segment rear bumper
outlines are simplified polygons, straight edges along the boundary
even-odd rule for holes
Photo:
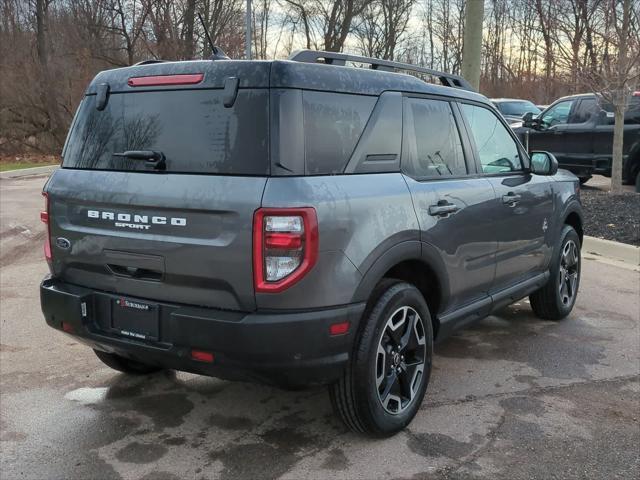
[[[42,310],[48,325],[61,331],[65,321],[66,332],[93,348],[162,367],[235,380],[252,380],[287,386],[299,386],[331,383],[339,378],[350,356],[354,338],[365,303],[320,310],[292,312],[239,313],[198,307],[135,300],[158,305],[159,331],[157,340],[142,341],[120,335],[111,325],[111,311],[113,302],[121,296],[64,283],[47,277],[40,286]],[[330,337],[329,328],[332,323],[350,321],[349,333]],[[210,363],[191,360],[191,349],[203,350],[214,354],[214,361]]]

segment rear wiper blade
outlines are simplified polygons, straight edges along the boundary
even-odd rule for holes
[[[111,154],[117,157],[122,157],[129,158],[133,160],[143,160],[148,167],[152,167],[156,169],[161,169],[163,170],[166,166],[165,157],[163,153],[161,152],[150,150],[130,150],[132,151],[118,152]]]

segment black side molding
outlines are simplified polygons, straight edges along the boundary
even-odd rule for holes
[[[436,342],[440,342],[448,337],[453,333],[463,327],[477,320],[484,318],[509,305],[527,296],[545,285],[549,279],[550,275],[548,270],[502,290],[491,294],[472,303],[459,308],[457,310],[445,313],[438,316],[440,327],[436,338]]]

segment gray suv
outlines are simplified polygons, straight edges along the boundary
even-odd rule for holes
[[[408,424],[418,411],[431,375],[433,344],[467,323],[484,317],[527,295],[537,316],[557,320],[567,316],[575,303],[580,277],[580,248],[583,234],[578,179],[558,169],[555,157],[542,151],[528,155],[494,106],[459,77],[403,64],[336,53],[300,51],[286,61],[195,61],[148,63],[99,73],[89,86],[77,112],[62,154],[63,163],[43,188],[47,206],[41,217],[49,229],[44,251],[52,273],[41,284],[41,304],[47,324],[87,343],[105,364],[124,373],[145,374],[162,369],[174,369],[230,379],[262,381],[287,387],[327,384],[337,413],[352,430],[380,436],[393,434]],[[443,85],[429,84],[420,77],[433,77]],[[351,68],[352,61],[371,68]]]

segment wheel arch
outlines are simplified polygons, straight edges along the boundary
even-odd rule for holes
[[[578,235],[581,243],[583,243],[584,231],[584,227],[583,229],[584,222],[581,210],[579,209],[577,205],[570,205],[564,213],[563,218],[563,225],[569,225],[575,229]]]
[[[439,327],[438,313],[442,310],[448,298],[449,284],[444,264],[436,249],[430,245],[419,241],[407,241],[396,245],[389,249],[376,260],[364,275],[354,295],[354,302],[370,302],[376,286],[386,278],[402,280],[412,284],[421,292],[426,301],[431,313],[434,338],[436,338]]]

